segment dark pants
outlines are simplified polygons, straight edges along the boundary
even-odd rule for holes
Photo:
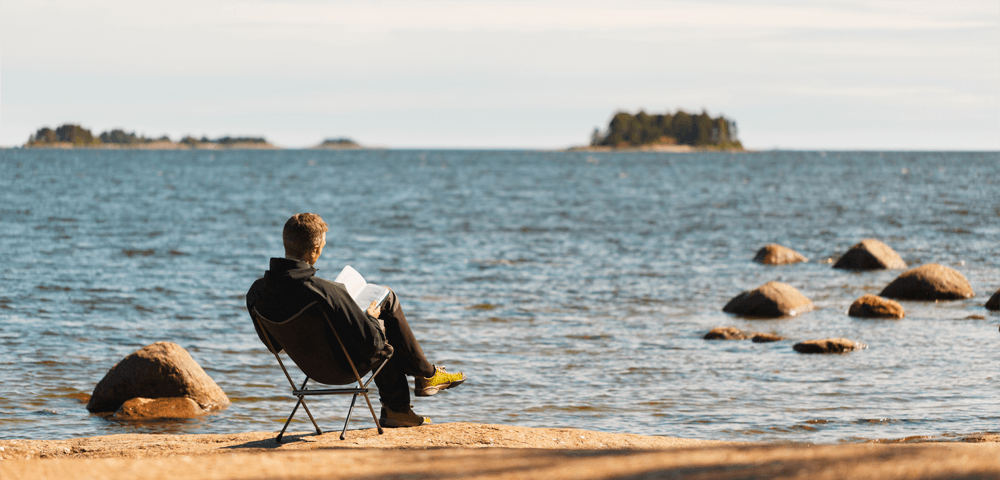
[[[406,375],[425,377],[432,377],[436,370],[428,361],[408,324],[396,294],[390,288],[390,292],[382,304],[379,319],[383,321],[387,340],[394,350],[394,354],[375,379],[375,383],[378,388],[381,403],[394,411],[407,412],[410,406],[410,394]]]

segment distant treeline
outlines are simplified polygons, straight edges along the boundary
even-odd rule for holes
[[[103,132],[95,137],[90,130],[77,125],[66,124],[54,129],[47,127],[41,128],[34,134],[30,136],[26,146],[43,146],[49,144],[69,143],[74,146],[96,146],[106,144],[110,145],[133,146],[155,143],[171,143],[171,139],[166,135],[156,138],[150,138],[120,129],[115,129]],[[228,146],[238,144],[267,144],[266,139],[259,137],[224,137],[213,140],[203,136],[199,139],[187,135],[179,143],[194,146],[201,144],[216,144],[220,146]]]
[[[713,118],[705,112],[693,115],[679,109],[676,113],[650,114],[640,111],[635,115],[625,112],[616,112],[611,121],[607,131],[603,133],[595,128],[590,145],[623,148],[662,145],[684,145],[730,149],[743,149],[736,132],[736,123],[722,116]]]

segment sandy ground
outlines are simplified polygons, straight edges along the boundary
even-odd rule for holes
[[[349,430],[347,440],[339,441],[339,432],[287,434],[282,445],[275,444],[273,432],[209,435],[116,435],[65,440],[0,440],[0,479],[234,479],[407,478],[543,479],[547,480],[629,478],[737,479],[757,478],[796,479],[946,479],[955,478],[1000,479],[1000,444],[996,435],[979,436],[970,442],[904,444],[790,445],[749,444],[561,429],[515,427],[466,423],[452,423],[386,431],[381,437],[374,429]]]

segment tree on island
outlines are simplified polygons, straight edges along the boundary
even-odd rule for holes
[[[607,146],[615,148],[629,148],[662,145],[685,145],[701,147],[728,149],[743,149],[736,135],[736,123],[722,116],[713,118],[704,111],[699,114],[692,115],[680,109],[676,113],[652,114],[641,111],[634,115],[627,112],[616,112],[610,122],[607,132],[603,134],[596,128],[591,137],[591,146]]]
[[[54,130],[48,127],[44,127],[38,130],[33,135],[29,136],[28,145],[40,145],[44,144],[65,142],[77,146],[81,146],[99,144],[100,140],[95,138],[89,130],[73,124],[64,124]]]

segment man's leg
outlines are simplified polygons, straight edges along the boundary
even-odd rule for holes
[[[429,377],[434,375],[435,371],[434,367],[426,358],[405,317],[398,298],[392,289],[384,301],[379,319],[383,320],[388,343],[394,347],[393,362],[398,362],[404,374],[414,376]]]
[[[393,346],[394,352],[392,357],[375,379],[380,395],[380,401],[395,412],[407,412],[410,406],[410,395],[406,375],[426,377],[434,376],[435,372],[433,365],[426,359],[420,346],[408,324],[398,298],[392,289],[382,305],[382,312],[378,318],[384,321],[386,336],[389,344]]]

